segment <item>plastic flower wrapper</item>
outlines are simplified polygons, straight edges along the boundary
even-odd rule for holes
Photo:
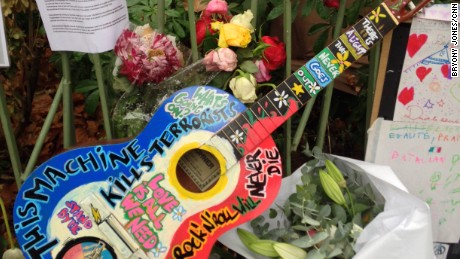
[[[220,72],[218,71],[210,72],[206,70],[202,60],[200,60],[184,67],[170,77],[158,84],[153,84],[148,87],[136,87],[132,88],[121,96],[116,105],[113,113],[114,131],[117,138],[128,137],[132,137],[136,135],[147,125],[154,113],[164,100],[176,91],[189,86],[198,85],[208,85],[211,80]]]

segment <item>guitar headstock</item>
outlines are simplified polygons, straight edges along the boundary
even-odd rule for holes
[[[417,0],[416,2],[412,1],[402,0],[386,0],[385,3],[391,11],[392,13],[399,22],[403,22],[410,19],[419,11],[428,4],[432,2],[432,0]]]

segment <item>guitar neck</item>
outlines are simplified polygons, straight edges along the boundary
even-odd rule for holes
[[[227,139],[234,146],[235,154],[241,158],[253,150],[276,129],[280,126],[311,99],[315,96],[356,61],[370,50],[375,43],[382,39],[384,35],[396,27],[399,23],[397,18],[393,15],[394,11],[387,4],[382,3],[344,33],[291,75],[274,89],[249,107],[245,112],[239,114],[233,121],[216,133],[219,137]]]

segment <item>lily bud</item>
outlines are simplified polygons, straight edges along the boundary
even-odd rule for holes
[[[335,180],[328,174],[323,170],[319,170],[320,181],[322,186],[327,196],[339,205],[346,205],[346,202],[342,192],[339,186]]]

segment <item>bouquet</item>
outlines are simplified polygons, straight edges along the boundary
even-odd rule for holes
[[[221,81],[215,80],[216,83],[230,88],[234,96],[244,103],[253,103],[257,98],[256,90],[259,87],[273,84],[263,82],[271,81],[271,73],[284,65],[286,59],[285,46],[277,37],[263,36],[258,40],[255,39],[255,30],[251,22],[253,18],[253,14],[250,9],[243,13],[232,16],[229,12],[227,2],[223,0],[211,0],[201,14],[196,24],[197,38],[197,42],[205,53],[203,61],[207,71],[222,71],[218,78]]]
[[[350,170],[345,177],[339,168],[330,160],[319,154],[317,159],[310,161],[302,170],[301,183],[296,186],[296,192],[291,195],[280,210],[284,215],[280,217],[277,210],[270,209],[270,218],[285,218],[278,222],[278,227],[270,229],[263,216],[261,216],[250,223],[255,233],[242,229],[237,230],[238,235],[247,248],[255,253],[270,257],[280,257],[286,259],[317,258],[351,258],[355,255],[354,246],[364,227],[383,210],[383,204],[378,201],[370,184],[365,182],[358,173]]]
[[[184,66],[184,61],[183,54],[176,44],[174,36],[160,34],[147,24],[142,26],[138,26],[133,30],[126,29],[122,33],[115,44],[114,51],[117,57],[116,66],[114,72],[114,76],[122,75],[126,77],[130,83],[137,86],[141,86],[147,83],[160,83],[174,73],[180,68]]]

